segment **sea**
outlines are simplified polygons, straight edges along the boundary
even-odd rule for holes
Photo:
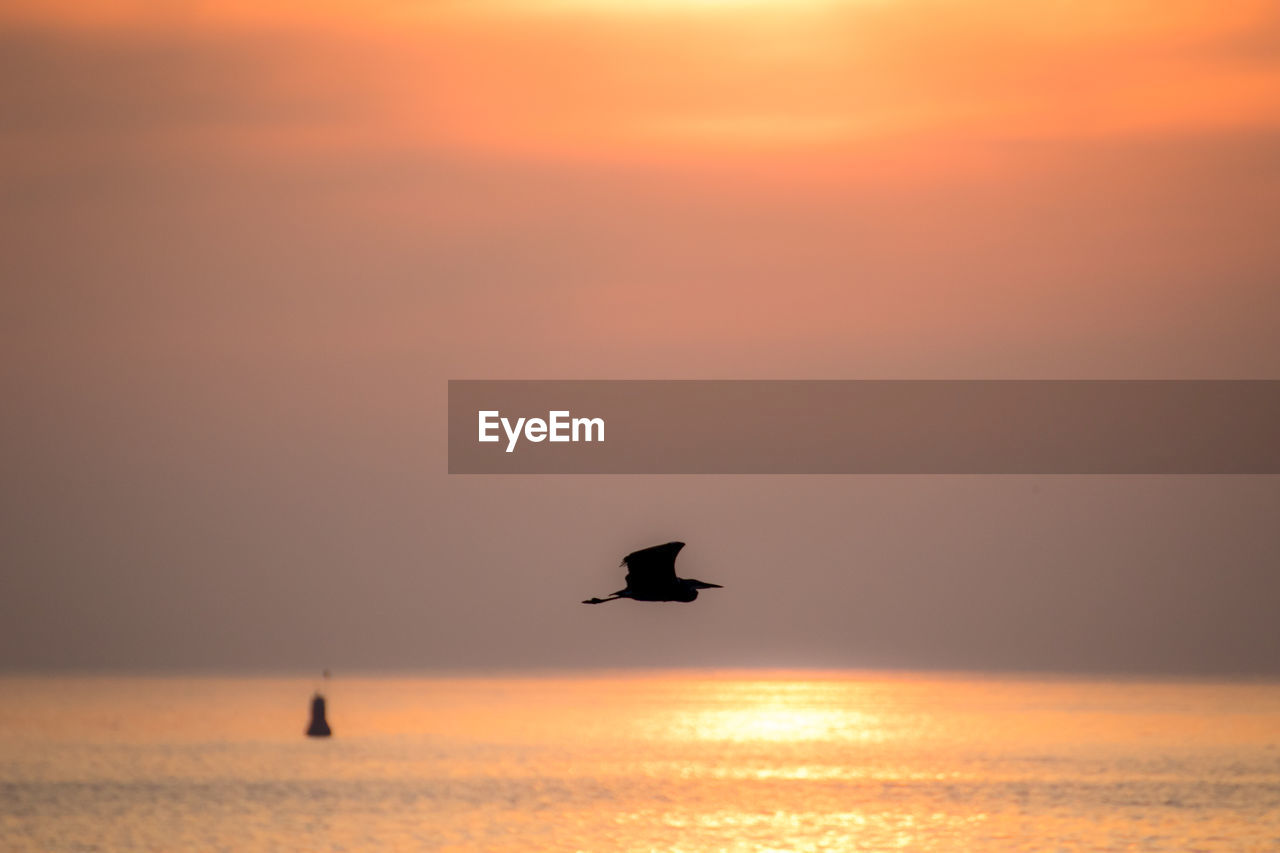
[[[0,850],[11,851],[1074,851],[1280,851],[1280,686],[1277,682],[1076,678],[1024,675],[782,671],[648,671],[469,675],[198,676],[0,675]],[[312,694],[325,693],[332,738],[305,738]]]

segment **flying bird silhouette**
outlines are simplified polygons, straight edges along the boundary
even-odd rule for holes
[[[584,599],[583,604],[597,604],[622,598],[628,598],[639,601],[663,601],[690,602],[696,599],[699,589],[722,588],[721,585],[677,577],[675,573],[675,559],[686,543],[680,542],[671,542],[643,549],[627,555],[619,565],[627,566],[626,587],[604,598]]]

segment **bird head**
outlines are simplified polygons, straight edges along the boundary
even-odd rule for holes
[[[716,588],[722,588],[721,585],[703,582],[695,579],[679,579],[679,588],[683,594],[674,600],[690,602],[697,598],[699,589]]]

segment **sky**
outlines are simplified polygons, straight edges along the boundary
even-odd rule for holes
[[[215,3],[16,1],[0,9],[0,533],[0,666],[9,668],[352,669],[661,666],[828,666],[1196,673],[1280,672],[1279,482],[1273,477],[452,477],[446,473],[446,380],[517,378],[1280,378],[1280,13],[1273,3],[742,0]],[[725,585],[689,605],[577,604],[620,587],[622,554],[670,539],[686,540],[680,571]]]

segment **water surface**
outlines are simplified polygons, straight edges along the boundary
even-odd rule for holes
[[[0,677],[0,848],[19,851],[162,850],[826,851],[831,850],[1280,850],[1280,685],[1273,683],[1111,681],[868,673],[653,672],[562,676],[336,678],[328,688],[333,739],[303,738],[313,679],[264,677]]]

